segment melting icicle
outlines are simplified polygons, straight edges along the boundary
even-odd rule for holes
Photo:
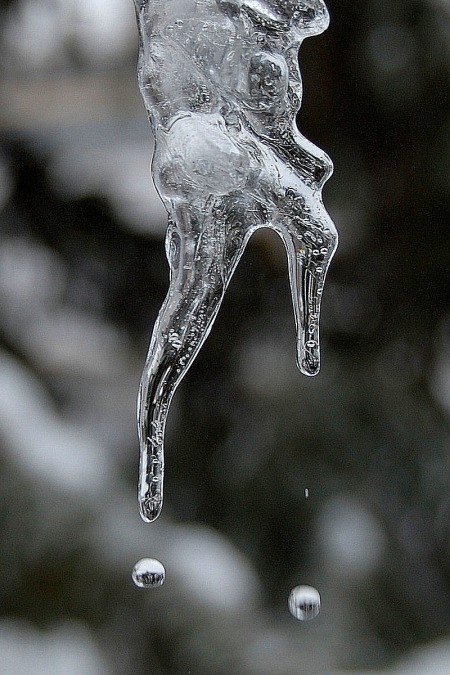
[[[321,601],[319,592],[314,587],[308,586],[296,586],[291,592],[289,596],[288,603],[290,613],[297,619],[301,621],[308,621],[314,619],[319,614],[320,610]]]
[[[164,434],[170,400],[211,329],[230,279],[249,239],[258,228],[270,227],[280,235],[286,247],[297,334],[297,355],[300,371],[311,376],[319,371],[319,309],[326,273],[337,244],[336,230],[323,205],[320,191],[333,170],[329,157],[302,136],[294,123],[301,102],[302,90],[297,54],[303,38],[320,33],[328,26],[328,11],[321,0],[135,0],[140,36],[139,83],[155,136],[153,178],[169,215],[166,250],[170,268],[170,288],[155,325],[139,391],[138,420],[141,453],[139,487],[140,510],[144,520],[153,521],[161,511],[163,498]]]
[[[137,587],[144,588],[152,588],[161,586],[165,580],[165,568],[157,559],[146,558],[137,562],[132,571],[132,578]]]

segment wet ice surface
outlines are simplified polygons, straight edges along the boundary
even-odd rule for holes
[[[202,2],[172,0],[146,1],[136,2],[140,38],[139,83],[156,139],[152,176],[170,218],[165,245],[171,273],[169,291],[155,325],[139,392],[138,419],[141,453],[139,489],[141,516],[148,522],[157,518],[163,505],[164,435],[170,400],[211,329],[230,279],[249,239],[258,228],[267,227],[276,231],[285,243],[297,332],[297,357],[300,370],[307,375],[315,375],[319,369],[319,320],[320,304],[326,273],[337,244],[337,234],[321,200],[321,189],[333,170],[329,157],[298,133],[294,120],[301,103],[302,87],[297,55],[302,39],[326,30],[329,15],[322,0],[206,0]]]
[[[289,610],[294,617],[301,621],[308,621],[313,619],[319,615],[321,602],[319,593],[314,587],[308,586],[296,586],[291,592],[289,596],[288,603]]]

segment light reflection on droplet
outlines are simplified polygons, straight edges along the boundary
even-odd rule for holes
[[[301,621],[308,621],[313,619],[319,614],[320,610],[321,601],[319,592],[314,587],[301,585],[294,588],[289,595],[288,604],[290,613],[297,619]]]
[[[165,568],[157,559],[145,558],[137,562],[134,567],[132,573],[132,578],[137,587],[144,588],[152,588],[161,586],[165,580]]]

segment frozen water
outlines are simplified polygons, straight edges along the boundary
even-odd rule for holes
[[[139,391],[138,418],[141,453],[139,489],[140,512],[145,521],[153,521],[162,509],[164,461],[163,443],[167,412],[173,395],[211,329],[229,281],[249,239],[258,228],[270,227],[280,235],[286,247],[297,334],[298,365],[303,373],[314,376],[319,370],[319,309],[326,273],[337,244],[336,230],[323,205],[320,192],[333,167],[327,155],[300,135],[294,121],[301,102],[302,86],[298,63],[298,50],[304,38],[324,31],[328,24],[328,12],[321,0],[135,0],[140,35],[139,84],[155,136],[153,171],[154,182],[169,215],[166,248],[171,274],[170,288],[155,325]]]
[[[157,559],[146,558],[137,562],[132,571],[132,578],[137,587],[144,588],[151,588],[161,586],[165,580],[165,568]]]
[[[308,621],[313,619],[319,614],[321,601],[319,592],[314,587],[308,586],[297,586],[290,593],[288,601],[289,610],[294,617],[302,621]]]

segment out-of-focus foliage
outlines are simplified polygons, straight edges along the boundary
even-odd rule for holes
[[[375,671],[394,673],[447,673],[450,656],[450,520],[448,426],[450,403],[450,364],[448,295],[450,6],[446,0],[330,0],[331,26],[325,35],[305,42],[300,55],[305,90],[299,125],[304,133],[333,157],[336,171],[323,194],[342,236],[323,297],[323,370],[316,379],[303,378],[295,368],[294,333],[284,252],[274,235],[258,234],[237,271],[212,334],[176,397],[167,438],[166,504],[163,517],[153,526],[141,524],[135,502],[137,455],[134,410],[137,385],[153,323],[168,284],[163,241],[165,218],[149,179],[151,138],[135,82],[136,37],[132,1],[13,0],[0,4],[0,60],[3,72],[0,101],[0,672],[4,673],[119,674],[293,675]],[[286,602],[291,587],[304,583],[316,585],[322,596],[322,615],[306,626],[290,618]],[[166,585],[148,593],[133,587],[129,573],[139,557],[158,557],[167,567]]]

